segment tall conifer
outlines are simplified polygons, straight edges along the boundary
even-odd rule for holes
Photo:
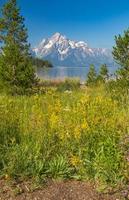
[[[28,44],[27,37],[28,39],[27,30],[24,24],[24,19],[20,14],[20,10],[17,5],[17,1],[15,0],[8,0],[1,10],[0,27],[0,39],[2,46],[1,50],[2,50],[0,61],[0,76],[4,82],[8,83],[10,86],[15,87],[23,88],[24,89],[31,88],[33,84],[34,84],[36,80],[35,76],[35,72],[31,62],[30,49],[30,45]]]

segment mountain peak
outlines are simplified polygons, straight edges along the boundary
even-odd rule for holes
[[[66,37],[62,35],[58,32],[56,33],[49,39],[57,41],[62,38],[64,38],[65,40]]]
[[[61,33],[57,32],[54,34],[53,33],[53,37],[60,37],[61,35]]]

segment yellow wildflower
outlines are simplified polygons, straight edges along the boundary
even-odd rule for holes
[[[82,162],[78,156],[76,156],[72,155],[70,159],[70,163],[75,167],[79,166]]]
[[[76,139],[79,139],[81,134],[81,131],[79,126],[76,126],[74,130],[74,135]]]
[[[52,128],[56,127],[59,120],[58,116],[54,113],[52,113],[50,117],[50,124]]]
[[[84,130],[89,128],[89,126],[86,120],[84,119],[83,123],[81,125],[82,130]]]

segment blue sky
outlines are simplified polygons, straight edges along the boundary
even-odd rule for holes
[[[29,40],[33,47],[40,42],[43,38],[50,37],[54,32],[59,32],[67,36],[68,38],[76,40],[83,40],[88,42],[89,46],[94,47],[102,47],[111,48],[114,43],[114,35],[116,35],[123,32],[123,30],[129,28],[129,0],[18,0],[18,3],[21,8],[21,11],[24,16],[26,20],[26,25],[29,31]],[[4,0],[0,0],[0,6],[6,1]]]

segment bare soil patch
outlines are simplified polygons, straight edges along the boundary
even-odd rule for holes
[[[126,193],[126,198],[122,195],[121,197],[121,192],[106,194],[98,193],[95,189],[94,185],[91,184],[86,182],[78,181],[57,181],[52,182],[52,181],[37,189],[32,189],[32,187],[30,183],[29,182],[25,183],[15,183],[11,184],[8,182],[3,181],[5,180],[1,180],[0,183],[0,200],[119,200],[128,199],[127,195]]]

